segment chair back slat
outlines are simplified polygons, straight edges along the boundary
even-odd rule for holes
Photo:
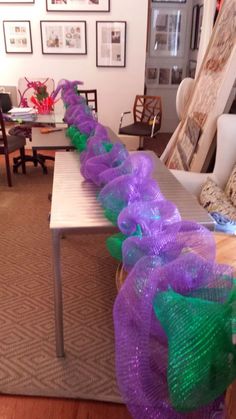
[[[161,101],[161,97],[157,96],[153,96],[137,95],[135,99],[133,111],[134,119],[135,122],[151,122],[155,116],[156,114],[157,118],[156,121],[160,126],[161,124],[162,108]]]
[[[79,88],[78,91],[78,93],[86,99],[86,102],[90,109],[96,113],[98,112],[97,95],[97,91],[96,89],[84,90],[83,90]]]

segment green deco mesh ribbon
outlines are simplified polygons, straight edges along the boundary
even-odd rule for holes
[[[120,261],[122,261],[122,248],[123,242],[130,236],[125,235],[121,233],[117,233],[109,237],[106,241],[106,245],[108,250],[111,255],[112,256]],[[137,227],[135,233],[131,235],[134,236],[142,237],[142,233],[140,225],[137,225]]]
[[[70,126],[66,131],[66,135],[70,138],[72,143],[76,149],[80,152],[84,151],[86,149],[87,145],[87,141],[88,137],[86,134],[82,134],[76,127],[72,126]]]
[[[232,327],[235,323],[235,314],[236,292],[234,288],[226,302],[222,303],[196,298],[183,296],[172,291],[163,292],[156,295],[154,302],[154,311],[168,337],[168,379],[169,395],[171,403],[176,410],[183,411],[192,410],[207,404],[223,393],[236,376],[236,348],[232,342]],[[225,289],[218,289],[220,302],[220,292],[225,297]]]

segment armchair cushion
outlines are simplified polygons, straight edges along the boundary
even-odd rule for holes
[[[225,190],[225,193],[230,200],[232,204],[236,207],[236,164],[235,164],[232,171],[230,176],[227,182]]]
[[[200,204],[209,212],[217,212],[227,217],[232,220],[236,220],[236,207],[234,207],[232,203],[226,194],[212,179],[208,177],[202,187],[199,198]]]

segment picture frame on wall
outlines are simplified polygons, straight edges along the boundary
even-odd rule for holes
[[[196,49],[199,49],[200,40],[202,27],[203,13],[203,5],[200,5],[199,8],[198,20],[197,24],[196,41]]]
[[[46,0],[46,10],[50,12],[51,11],[58,11],[69,12],[73,11],[80,12],[109,12],[110,10],[110,0]]]
[[[199,5],[195,5],[192,10],[192,20],[191,33],[190,44],[190,48],[191,50],[195,50],[196,49],[196,45],[197,37],[196,39],[197,33],[198,24],[199,14]]]
[[[5,20],[3,23],[4,40],[5,44],[5,49],[6,53],[24,53],[28,54],[33,52],[32,44],[31,27],[30,21],[14,21]]]
[[[188,76],[194,79],[195,77],[197,62],[196,60],[189,60],[188,69]]]
[[[159,71],[159,77],[158,81],[159,85],[163,85],[165,86],[170,85],[170,77],[171,71],[170,73],[170,68],[160,68]]]
[[[151,24],[152,28],[150,40],[150,56],[161,57],[182,57],[184,53],[185,36],[186,28],[186,11],[179,9],[153,8],[151,15]]]
[[[152,0],[153,3],[186,3],[186,0]]]
[[[146,70],[146,83],[149,84],[155,84],[157,82],[158,78],[158,68],[156,67],[148,67]]]
[[[35,3],[35,0],[0,0],[0,4],[5,3],[23,3],[21,4],[28,3],[33,3],[31,4]]]
[[[171,70],[171,85],[179,85],[181,83],[183,76],[183,68],[178,66],[174,65]]]
[[[96,67],[126,67],[126,21],[96,21]]]
[[[87,54],[87,42],[86,25],[86,21],[40,21],[41,36],[42,54],[68,54],[70,55],[75,54]]]

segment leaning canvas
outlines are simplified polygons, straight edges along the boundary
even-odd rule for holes
[[[173,134],[169,143],[161,158],[169,168],[181,169],[199,172],[202,171],[216,131],[216,122],[218,117],[223,113],[235,80],[236,66],[236,0],[225,0],[213,30],[211,38],[202,63],[200,70],[196,79],[193,91],[186,108],[186,113]],[[200,127],[201,133],[194,151],[188,166],[183,161],[184,151],[185,147],[184,144],[186,133],[186,127],[189,122],[189,118]]]

